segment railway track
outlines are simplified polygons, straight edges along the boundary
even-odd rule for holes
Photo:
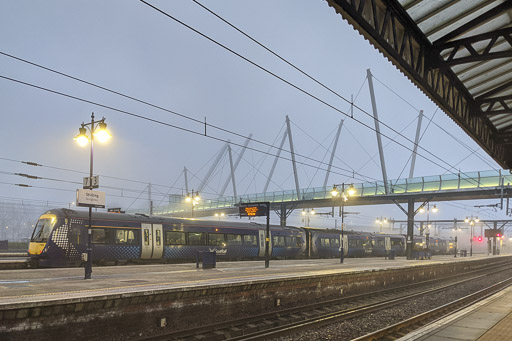
[[[448,315],[456,312],[470,306],[495,294],[512,284],[512,277],[484,289],[463,297],[455,301],[446,304],[426,312],[419,314],[404,321],[394,324],[390,326],[368,334],[353,340],[354,341],[392,340],[399,338],[427,324],[438,320]]]
[[[380,291],[321,302],[293,308],[284,309],[266,314],[262,314],[186,330],[176,331],[141,339],[150,341],[165,340],[182,340],[201,339],[217,341],[224,340],[234,341],[239,340],[266,340],[341,321],[351,319],[408,302],[416,298],[445,290],[481,278],[485,278],[491,273],[506,270],[511,270],[512,266],[505,264],[500,264],[495,266],[469,272],[463,275],[458,274],[440,279],[426,281]],[[369,335],[363,340],[371,340],[382,337]],[[397,326],[398,332],[408,327]]]

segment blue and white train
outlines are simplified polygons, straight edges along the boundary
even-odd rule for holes
[[[265,226],[256,223],[208,221],[151,216],[111,213],[93,213],[91,230],[92,260],[96,263],[112,264],[132,262],[179,262],[195,260],[198,251],[215,251],[219,259],[236,260],[265,258]],[[41,215],[36,224],[31,238],[28,251],[33,266],[56,267],[79,266],[84,263],[82,256],[86,252],[87,242],[88,212],[68,209],[53,209]],[[270,226],[270,254],[272,258],[321,258],[340,257],[341,241],[340,230],[290,227]],[[348,257],[383,256],[393,249],[396,255],[404,254],[405,247],[405,238],[401,235],[378,235],[367,233],[348,231],[343,236],[344,255]],[[438,253],[448,253],[448,249]]]

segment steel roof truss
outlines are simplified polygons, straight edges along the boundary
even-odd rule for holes
[[[328,4],[332,7],[355,27],[378,48],[399,68],[419,86],[479,144],[490,155],[505,168],[512,168],[512,153],[503,145],[498,144],[495,138],[497,131],[486,115],[481,115],[481,110],[470,93],[452,70],[448,67],[422,31],[418,27],[399,3],[395,0],[368,0],[364,1],[346,0],[327,0]],[[512,1],[508,1],[509,6],[512,6]]]
[[[500,58],[512,57],[512,50],[509,49],[504,51],[491,52],[492,49],[499,45],[505,40],[512,46],[512,27],[485,33],[462,39],[442,44],[434,44],[434,47],[441,55],[442,51],[451,49],[450,55],[446,58],[445,63],[450,66],[461,64],[493,59]],[[486,47],[478,51],[472,46],[475,44],[489,41]],[[470,54],[467,56],[456,58],[457,52],[464,51],[465,50]],[[497,40],[501,37],[500,41]]]

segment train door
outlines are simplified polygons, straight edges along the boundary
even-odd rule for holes
[[[150,259],[152,258],[153,248],[153,241],[152,224],[141,224],[142,239],[141,237],[142,246],[141,259]]]
[[[347,256],[348,254],[349,249],[348,240],[348,235],[343,235],[343,240],[340,234],[340,252],[341,250],[341,245],[343,245],[343,248],[344,256]],[[341,242],[342,240],[342,244]]]
[[[153,249],[152,258],[154,259],[158,259],[162,258],[163,252],[163,229],[162,224],[154,224],[152,225],[153,229]]]
[[[142,244],[142,248],[141,259],[157,259],[162,258],[163,250],[163,230],[161,224],[141,224],[141,228],[142,236],[141,240]]]
[[[264,230],[259,230],[259,257],[265,257],[265,235],[266,231]],[[272,242],[271,231],[269,231],[269,255],[273,254],[272,253]]]
[[[389,237],[384,237],[385,243],[385,248],[386,252],[387,252],[391,251],[391,238]]]

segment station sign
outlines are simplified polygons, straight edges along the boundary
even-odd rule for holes
[[[241,217],[248,217],[263,216],[267,216],[268,214],[267,204],[265,203],[249,203],[247,204],[240,204],[239,209],[240,218]]]
[[[77,189],[76,196],[76,200],[77,206],[86,207],[105,208],[105,192],[100,191],[96,191],[85,189]]]
[[[90,177],[84,177],[83,180],[83,189],[89,189],[98,188],[99,186],[99,176],[94,176]]]

